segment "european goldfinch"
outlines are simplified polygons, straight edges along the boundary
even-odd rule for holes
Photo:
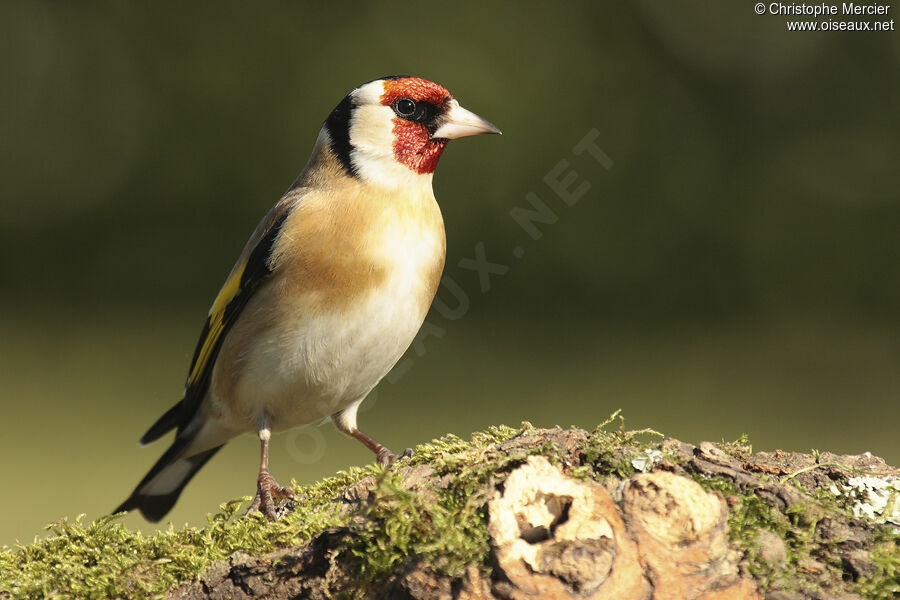
[[[412,76],[390,76],[361,85],[344,98],[326,118],[304,171],[256,228],[212,305],[193,356],[182,399],[158,419],[140,439],[143,446],[176,429],[175,440],[116,513],[137,508],[148,520],[157,521],[168,513],[191,478],[231,437],[255,431],[261,444],[257,491],[249,510],[260,510],[272,520],[276,517],[275,499],[292,495],[268,473],[268,447],[271,433],[313,423],[330,416],[339,430],[360,440],[386,465],[397,456],[357,428],[357,410],[364,398],[399,360],[421,326],[438,287],[445,259],[445,235],[442,217],[432,190],[432,175],[449,139],[501,131],[461,106],[442,85]]]

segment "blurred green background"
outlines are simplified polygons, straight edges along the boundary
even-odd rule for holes
[[[434,179],[448,234],[448,274],[467,298],[459,319],[432,310],[428,338],[380,388],[361,416],[361,428],[398,450],[450,431],[463,436],[495,423],[593,426],[621,407],[631,427],[652,427],[689,441],[733,439],[746,431],[757,448],[875,453],[900,464],[900,41],[896,33],[788,33],[782,17],[754,15],[752,2],[504,2],[434,4],[268,3],[251,9],[246,3],[3,3],[0,7],[0,395],[2,400],[0,544],[30,541],[47,522],[84,513],[93,519],[118,505],[165,447],[138,448],[136,439],[180,394],[191,353],[209,305],[252,229],[302,168],[324,117],[352,87],[385,74],[414,73],[445,84],[465,106],[499,125],[505,136],[453,142]],[[272,469],[277,478],[306,482],[373,459],[363,447],[325,425],[279,435],[273,442]],[[201,522],[219,503],[254,491],[258,444],[250,437],[232,442],[193,482],[170,517],[175,524]],[[562,159],[591,187],[576,205],[567,207],[543,180]],[[534,241],[509,215],[535,193],[557,216]],[[459,266],[480,242],[489,261],[510,267],[482,292],[476,272]],[[572,147],[592,131],[613,165],[609,170]],[[153,530],[136,516],[125,523]]]

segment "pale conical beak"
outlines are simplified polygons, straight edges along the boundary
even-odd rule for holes
[[[432,133],[432,138],[454,139],[462,137],[483,134],[502,134],[499,129],[486,120],[460,106],[457,100],[453,99],[448,102],[449,108],[440,119],[438,128]]]

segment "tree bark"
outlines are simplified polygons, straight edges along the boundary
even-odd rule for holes
[[[471,460],[496,461],[495,473],[457,502],[477,507],[490,541],[487,556],[472,556],[470,563],[454,569],[410,551],[389,571],[371,579],[360,575],[360,556],[351,556],[346,548],[361,531],[387,527],[385,517],[371,523],[373,503],[383,502],[377,491],[380,481],[371,476],[343,491],[335,501],[356,517],[356,525],[324,531],[306,545],[259,556],[238,553],[206,570],[197,580],[171,591],[169,599],[395,598],[487,600],[491,599],[750,600],[889,598],[900,593],[900,553],[893,505],[861,493],[867,482],[881,491],[900,488],[900,471],[867,454],[852,456],[774,452],[752,453],[748,445],[701,443],[698,447],[672,439],[642,444],[634,434],[527,428]],[[424,465],[410,466],[400,463],[390,467],[411,499],[421,503],[447,490],[454,473]]]

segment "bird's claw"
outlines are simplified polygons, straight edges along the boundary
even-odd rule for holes
[[[256,494],[248,509],[246,515],[256,511],[262,512],[269,520],[273,521],[277,519],[279,515],[276,509],[275,501],[280,499],[293,498],[295,493],[289,488],[280,486],[271,474],[265,471],[259,474]]]
[[[399,459],[412,457],[414,451],[410,448],[406,448],[403,453],[399,455],[395,454],[385,447],[383,447],[376,453],[377,461],[381,466],[387,466]]]

